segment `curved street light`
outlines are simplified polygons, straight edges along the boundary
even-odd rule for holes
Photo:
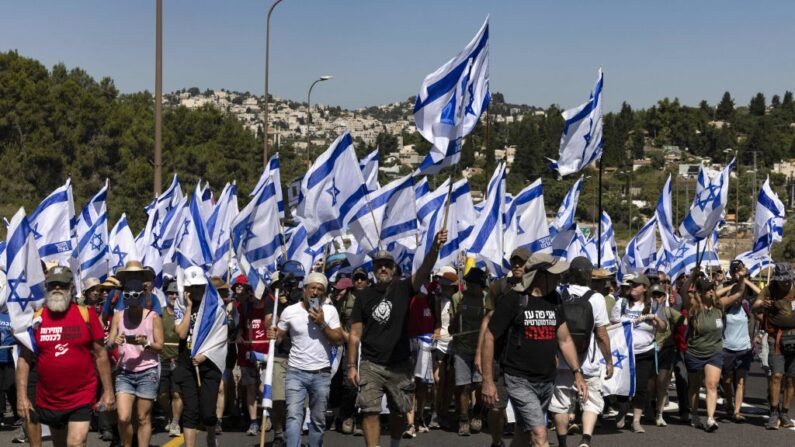
[[[318,79],[313,82],[310,86],[307,96],[307,102],[308,106],[307,117],[308,121],[307,122],[309,125],[311,122],[311,94],[312,90],[317,83],[328,80],[333,79],[333,75],[323,75]]]
[[[269,92],[269,87],[268,83],[269,79],[269,41],[270,19],[273,9],[283,0],[276,0],[271,6],[267,14],[266,27],[266,44],[265,67],[265,80],[264,99],[263,122],[264,151],[263,156],[263,166],[267,166],[268,160],[268,114]]]

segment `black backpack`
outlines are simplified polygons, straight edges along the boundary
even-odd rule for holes
[[[574,343],[578,354],[582,355],[586,353],[589,347],[592,333],[594,328],[594,324],[593,309],[588,299],[595,293],[590,290],[580,297],[576,297],[564,302],[561,306],[561,311],[562,321],[566,323],[569,331]]]

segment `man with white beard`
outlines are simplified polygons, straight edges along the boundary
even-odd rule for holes
[[[94,309],[72,303],[74,289],[71,270],[65,267],[56,266],[48,271],[45,278],[46,295],[44,307],[36,312],[32,329],[38,352],[34,353],[20,345],[21,351],[17,367],[16,378],[18,399],[17,406],[20,416],[30,423],[50,425],[53,443],[56,447],[78,445],[86,445],[92,409],[96,402],[98,372],[104,390],[98,408],[111,409],[115,403],[108,356],[103,344],[104,331]],[[32,446],[40,445],[40,436],[29,433]],[[34,393],[28,394],[29,376],[31,388],[35,388]]]

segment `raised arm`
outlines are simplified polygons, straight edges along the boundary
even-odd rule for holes
[[[427,281],[438,258],[439,250],[443,244],[447,241],[447,230],[443,229],[435,236],[433,245],[418,269],[412,277],[412,284],[414,292],[419,291],[424,282]]]

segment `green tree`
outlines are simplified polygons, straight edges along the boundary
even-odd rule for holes
[[[732,118],[734,114],[735,110],[735,105],[733,100],[729,92],[727,90],[724,94],[716,109],[716,118],[719,120],[728,120]]]
[[[750,101],[748,109],[750,114],[756,116],[764,116],[766,111],[766,102],[765,97],[760,91]]]

